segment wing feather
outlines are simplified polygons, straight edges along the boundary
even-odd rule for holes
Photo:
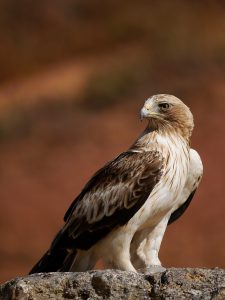
[[[64,227],[53,242],[53,246],[61,246],[70,248],[87,249],[89,248],[113,229],[119,226],[126,224],[145,202],[153,189],[160,179],[164,168],[164,160],[162,154],[157,151],[135,152],[129,151],[123,153],[114,160],[107,164],[94,175],[86,185],[78,197],[74,201],[65,215],[65,219],[66,223]]]

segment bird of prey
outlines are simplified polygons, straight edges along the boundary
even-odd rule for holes
[[[93,269],[98,260],[102,259],[106,268],[115,268],[127,271],[136,271],[141,268],[147,268],[153,266],[162,266],[158,256],[161,242],[167,226],[181,216],[189,205],[202,177],[203,169],[201,160],[197,152],[190,148],[190,139],[194,125],[192,113],[188,107],[180,100],[172,95],[161,94],[153,96],[146,100],[141,111],[141,118],[147,120],[147,127],[130,148],[108,163],[96,172],[70,206],[64,217],[65,224],[56,236],[49,249],[29,273],[64,271],[84,271]]]

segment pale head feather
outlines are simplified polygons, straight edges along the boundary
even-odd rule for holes
[[[161,131],[161,132],[166,131],[166,133],[172,132],[176,132],[181,135],[186,139],[189,140],[193,130],[194,126],[193,116],[190,110],[181,100],[176,97],[172,95],[162,94],[158,94],[160,95],[155,95],[145,101],[145,103],[141,111],[141,117],[147,119],[149,123],[148,125],[149,129],[155,129]]]

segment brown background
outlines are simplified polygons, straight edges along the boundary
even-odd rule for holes
[[[53,0],[34,1],[0,0],[0,7],[0,199],[1,203],[0,218],[0,282],[26,273],[47,248],[53,237],[62,224],[63,215],[70,203],[91,175],[106,162],[130,146],[145,125],[138,120],[138,113],[145,99],[156,93],[171,93],[182,99],[190,106],[195,118],[196,125],[191,145],[199,151],[204,163],[204,178],[192,204],[185,215],[168,229],[163,242],[160,256],[164,266],[184,266],[225,267],[225,242],[224,159],[225,143],[224,138],[225,96],[225,7],[223,1],[135,1],[91,1]]]

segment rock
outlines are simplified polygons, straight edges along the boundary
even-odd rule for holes
[[[152,274],[125,272],[118,270],[101,270],[77,273],[67,272],[69,273],[42,273],[14,279],[6,283],[0,287],[0,299],[5,300],[14,300],[19,299],[23,300],[68,299],[130,299],[128,300],[137,299],[196,299],[216,299],[220,300],[225,299],[225,270],[216,268],[214,269],[190,269],[192,268],[181,269],[171,268],[163,272]]]

